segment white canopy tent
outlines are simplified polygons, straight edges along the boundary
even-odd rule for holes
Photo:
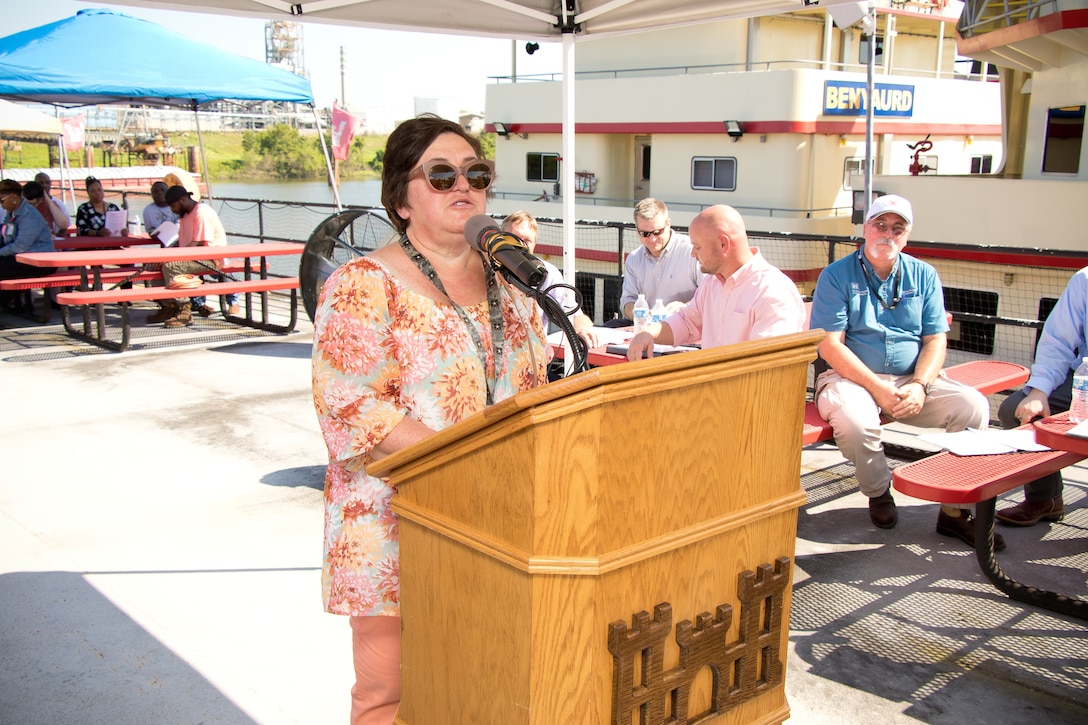
[[[59,138],[63,132],[61,123],[58,119],[16,104],[6,100],[0,99],[0,134],[6,137],[55,140]],[[0,154],[0,171],[3,171],[3,156]]]
[[[407,31],[421,31],[475,36],[562,42],[562,142],[561,189],[575,189],[575,105],[574,80],[576,43],[603,36],[690,25],[704,22],[779,14],[818,4],[822,7],[859,4],[853,0],[297,0],[109,0],[114,3],[140,7],[244,16]],[[575,194],[563,194],[562,206],[564,250],[563,263],[565,281],[573,286],[575,270]]]

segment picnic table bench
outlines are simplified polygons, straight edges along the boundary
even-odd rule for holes
[[[51,289],[80,287],[84,282],[82,272],[64,271],[50,275],[30,278],[23,278],[0,281],[0,290],[29,292],[36,289],[46,290]],[[146,270],[138,266],[125,266],[123,267],[112,267],[102,270],[99,278],[103,286],[156,281],[163,278],[160,270]],[[28,301],[30,312],[27,318],[43,324],[50,322],[52,301],[47,293],[42,300],[42,310],[35,315],[32,308],[32,302]],[[226,259],[226,264],[220,266],[218,271],[227,274],[245,271],[245,266],[240,262]],[[251,261],[249,270],[259,274],[260,270],[259,263]]]
[[[921,460],[902,465],[893,470],[892,484],[897,491],[921,499],[954,505],[975,504],[975,552],[980,566],[992,584],[1011,598],[1088,621],[1088,603],[1049,591],[1022,584],[1010,578],[996,562],[993,533],[997,496],[1018,487],[1083,460],[1087,454],[1056,449],[1045,451],[1025,451],[986,455],[961,456],[945,451]],[[1068,413],[1042,421],[1046,423],[1056,419],[1067,423]],[[1029,430],[1032,424],[1020,427]]]
[[[267,257],[302,253],[303,245],[289,242],[274,243],[160,248],[155,247],[78,251],[24,253],[16,256],[19,262],[44,268],[79,267],[78,290],[59,294],[56,301],[63,306],[64,326],[69,335],[108,349],[122,351],[128,347],[131,335],[130,304],[137,301],[149,301],[219,294],[224,319],[236,324],[282,334],[293,330],[297,321],[297,298],[299,282],[297,277],[269,277],[267,266]],[[209,274],[224,274],[233,267],[240,267],[245,279],[215,282],[184,290],[150,287],[126,289],[106,288],[107,282],[116,277],[114,266],[133,269],[140,265],[180,260],[243,260],[225,264],[223,271],[209,270]],[[291,300],[288,324],[279,324],[269,321],[268,293],[278,290],[290,290]],[[121,304],[121,334],[119,339],[108,335],[105,314],[106,304]],[[229,315],[222,296],[231,293],[245,294],[244,315]],[[82,307],[82,325],[77,327],[70,319],[71,306]],[[258,318],[252,295],[259,295],[261,302]]]

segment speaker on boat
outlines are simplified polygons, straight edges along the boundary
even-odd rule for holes
[[[299,268],[300,287],[304,305],[309,318],[313,321],[319,296],[323,285],[333,271],[342,264],[386,244],[396,236],[395,230],[382,214],[363,209],[351,209],[333,214],[316,227],[306,244],[302,253]]]

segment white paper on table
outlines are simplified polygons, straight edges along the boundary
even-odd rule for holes
[[[596,333],[600,345],[615,344],[626,343],[633,335],[632,331],[619,328],[608,328],[595,326],[591,329]],[[547,341],[551,344],[558,345],[562,345],[564,336],[561,330],[557,330],[547,336]]]
[[[1036,451],[1048,449],[1035,443],[1031,429],[1023,431],[997,429],[982,431],[970,429],[953,433],[920,434],[919,439],[961,456],[986,455],[1009,453],[1020,451]]]
[[[117,236],[127,225],[127,216],[125,211],[121,210],[112,210],[105,213],[105,225],[112,235]]]
[[[1088,438],[1088,421],[1082,421],[1067,431],[1067,435],[1083,438]]]
[[[1046,446],[1035,442],[1034,435],[1034,429],[1030,428],[1026,429],[988,429],[985,434],[996,441],[1018,450],[1024,451],[1041,452],[1052,450]]]

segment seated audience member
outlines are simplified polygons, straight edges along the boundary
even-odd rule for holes
[[[145,207],[142,213],[143,224],[144,228],[152,239],[162,242],[154,232],[165,222],[177,223],[178,217],[171,209],[170,205],[166,203],[166,193],[169,187],[162,181],[156,181],[150,188],[152,202]]]
[[[534,254],[538,235],[538,225],[535,218],[526,211],[518,211],[506,217],[502,223],[502,229],[515,235],[525,242],[530,252]],[[547,276],[542,287],[548,291],[548,295],[566,310],[573,309],[576,303],[574,291],[567,287],[551,287],[565,283],[561,271],[548,261],[541,260],[547,270]],[[588,347],[595,347],[600,343],[593,329],[593,320],[579,310],[571,316],[571,321],[576,333],[584,339]],[[543,320],[546,331],[549,322],[545,314]]]
[[[178,246],[182,248],[193,246],[223,246],[227,244],[226,233],[218,216],[211,206],[194,201],[187,190],[180,186],[172,186],[166,191],[165,200],[179,217],[179,231]],[[167,329],[191,325],[193,306],[205,306],[203,297],[173,299],[160,302],[160,310],[146,318],[153,323],[162,322]],[[216,271],[221,263],[217,259],[164,262],[161,267],[164,283],[168,286],[173,278],[182,274],[201,275]],[[236,301],[227,301],[231,308],[227,314],[238,315],[239,311]]]
[[[881,420],[897,420],[923,427],[942,428],[950,432],[969,428],[986,429],[990,407],[981,392],[942,376],[948,328],[940,280],[933,266],[904,253],[914,218],[909,200],[890,194],[874,200],[865,218],[863,248],[825,267],[818,280],[813,299],[810,327],[827,331],[818,353],[828,368],[816,378],[816,400],[820,415],[831,424],[839,451],[854,464],[860,491],[868,497],[871,523],[880,528],[894,528],[899,518],[890,488],[892,477],[881,440]],[[974,527],[972,511],[942,504],[936,523],[937,534],[958,538],[974,547]],[[1005,548],[1003,539],[995,535],[995,549]]]
[[[54,220],[64,219],[64,227],[58,231],[58,236],[67,236],[69,228],[72,224],[71,214],[67,206],[51,194],[52,184],[52,179],[46,172],[38,172],[33,179],[43,187],[44,195],[54,207],[53,216]]]
[[[111,236],[110,230],[106,228],[106,213],[110,211],[120,211],[120,207],[110,202],[106,202],[103,188],[100,181],[92,176],[88,176],[84,182],[89,199],[77,208],[76,219],[77,233],[81,236]],[[127,228],[123,228],[119,231],[122,236],[127,236]]]
[[[1088,355],[1088,266],[1076,272],[1069,281],[1058,302],[1046,320],[1037,348],[1029,379],[1023,389],[1005,399],[999,409],[998,416],[1003,426],[1009,428],[1068,410],[1071,403],[1073,373],[1083,357]],[[1032,526],[1041,520],[1058,521],[1064,517],[1063,482],[1061,473],[1057,472],[1026,484],[1024,488],[1025,500],[1021,503],[997,512],[995,517],[1003,523],[1018,526]]]
[[[29,181],[23,187],[22,194],[25,200],[40,213],[54,235],[61,236],[67,234],[68,220],[67,214],[57,207],[45,194],[42,185],[35,181]]]
[[[35,175],[34,181],[42,185],[46,196],[65,216],[70,218],[70,214],[64,203],[53,196],[51,192],[52,186],[52,180],[48,173],[40,172]]]
[[[699,271],[706,275],[690,304],[681,307],[662,323],[651,323],[648,329],[637,334],[628,342],[628,359],[634,360],[653,355],[653,344],[679,345],[701,341],[704,348],[803,331],[806,314],[803,301],[794,282],[764,259],[757,248],[750,248],[742,216],[731,206],[715,205],[701,212],[693,221],[689,229],[693,256],[698,260]]]
[[[620,307],[624,319],[609,322],[610,327],[631,325],[634,305],[640,293],[644,295],[648,305],[652,308],[657,298],[662,300],[669,315],[691,301],[702,278],[698,263],[693,256],[689,237],[672,229],[666,205],[657,199],[648,198],[639,201],[634,210],[634,221],[642,245],[628,256],[625,262]]]
[[[48,224],[38,211],[22,197],[22,186],[16,181],[5,179],[0,182],[0,205],[6,213],[0,233],[0,280],[17,279],[48,275],[54,270],[40,268],[18,262],[15,255],[26,252],[55,252],[52,234]],[[18,305],[21,296],[21,292],[2,292],[0,300],[5,308],[12,308]]]

